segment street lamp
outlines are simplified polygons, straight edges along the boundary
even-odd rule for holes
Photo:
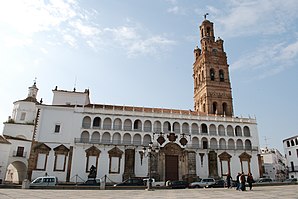
[[[152,141],[149,143],[149,147],[147,148],[147,155],[149,159],[148,164],[149,164],[148,166],[148,170],[149,176],[147,177],[149,177],[147,189],[145,190],[152,191],[153,191],[152,184],[152,174],[151,172],[152,168],[151,170],[152,153],[158,153],[159,150],[157,146],[154,150],[153,146],[153,142]],[[144,146],[143,150],[143,154],[145,154],[146,153],[146,149]]]

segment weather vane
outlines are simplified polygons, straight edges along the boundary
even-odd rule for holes
[[[209,13],[205,13],[204,16],[205,21],[208,14],[209,16]]]

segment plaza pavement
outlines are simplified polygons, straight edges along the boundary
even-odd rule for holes
[[[283,186],[272,186],[254,187],[252,191],[247,191],[241,192],[234,189],[219,188],[197,189],[158,189],[154,191],[138,190],[79,190],[35,189],[0,189],[0,199],[32,199],[36,198],[41,199],[77,199],[75,198],[91,199],[95,198],[100,199],[110,199],[114,198],[127,199],[160,199],[168,198],[179,199],[185,199],[189,198],[194,199],[205,199],[209,198],[222,199],[237,199],[241,198],[250,199],[298,199],[298,185],[285,185]]]

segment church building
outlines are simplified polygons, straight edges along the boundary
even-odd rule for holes
[[[37,91],[36,82],[28,93],[34,100],[30,101],[33,108],[25,109],[14,108],[12,119],[18,120],[19,122],[5,123],[3,135],[10,143],[18,138],[17,144],[11,144],[11,150],[16,151],[24,145],[28,153],[24,158],[23,168],[18,169],[20,183],[26,177],[31,180],[46,174],[58,177],[60,182],[74,182],[79,179],[87,180],[91,165],[96,166],[98,179],[105,176],[112,182],[120,182],[131,177],[147,177],[151,175],[156,181],[179,180],[194,181],[198,177],[202,178],[211,177],[217,179],[225,177],[229,172],[234,179],[238,172],[251,173],[257,179],[261,174],[257,123],[255,118],[234,117],[232,93],[227,57],[223,47],[223,40],[219,38],[215,40],[213,23],[205,19],[200,26],[200,47],[194,49],[193,77],[194,83],[194,110],[184,110],[127,106],[109,105],[91,102],[88,89],[82,92],[61,90],[56,87],[52,90],[53,94],[52,104],[44,104],[36,100]],[[30,116],[30,128],[23,137],[6,126],[15,126],[25,121]],[[9,158],[7,167],[16,164],[16,159]],[[8,178],[8,171],[6,171],[6,181]],[[30,114],[34,110],[34,116]]]

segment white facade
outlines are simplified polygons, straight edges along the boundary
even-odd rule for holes
[[[298,178],[298,135],[283,140],[283,144],[286,156],[287,163],[288,167],[288,172],[289,178]]]
[[[141,155],[143,147],[148,145],[151,140],[156,147],[165,148],[170,143],[177,145],[183,151],[194,152],[195,168],[192,174],[201,177],[210,177],[208,155],[212,150],[218,156],[225,152],[231,155],[229,162],[216,157],[217,168],[214,177],[221,177],[229,172],[233,176],[242,171],[246,173],[250,172],[257,178],[259,177],[258,150],[259,143],[256,120],[252,118],[243,118],[200,115],[198,113],[189,111],[153,108],[133,107],[93,104],[86,106],[42,105],[37,106],[40,111],[35,140],[46,145],[50,148],[47,157],[41,156],[43,162],[40,170],[32,170],[32,179],[45,174],[57,176],[60,181],[75,181],[77,176],[87,181],[88,171],[91,165],[97,165],[97,176],[102,177],[107,175],[110,180],[116,182],[122,181],[125,174],[125,153],[127,149],[133,150],[133,175],[137,177],[146,177],[148,173],[148,157]],[[71,165],[68,153],[64,159],[65,169],[61,171],[54,171],[54,165],[56,156],[53,150],[61,145],[69,149],[73,148]],[[181,157],[185,159],[178,162],[179,173],[177,178],[182,179],[190,173],[189,168],[182,163],[191,157]],[[165,180],[166,169],[164,163],[158,163],[157,170],[160,176],[161,180]],[[95,155],[87,158],[86,150],[95,146],[100,152],[98,159]],[[123,153],[120,157],[111,157],[108,152],[116,147]],[[248,160],[243,160],[242,165],[239,156],[245,152],[252,157]],[[160,145],[157,141],[160,132],[164,133],[165,143]],[[177,136],[177,140],[172,142],[166,138],[171,133]],[[186,146],[182,145],[179,140],[184,135],[188,142]],[[168,152],[159,151],[159,162],[163,161],[161,157]],[[65,168],[70,164],[70,171]],[[59,125],[59,131],[54,132],[57,127]],[[67,172],[69,172],[69,176],[67,180]]]
[[[276,149],[261,148],[261,152],[263,168],[263,177],[270,178],[277,181],[282,181],[286,179],[286,161],[282,154]]]
[[[0,184],[3,183],[5,178],[7,165],[8,163],[8,158],[10,150],[11,143],[7,141],[4,137],[0,135],[0,158],[1,156],[0,163]]]

